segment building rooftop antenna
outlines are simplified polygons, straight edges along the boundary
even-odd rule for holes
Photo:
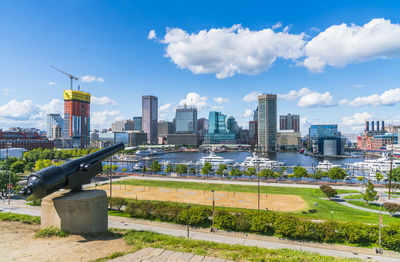
[[[50,67],[66,75],[70,78],[70,89],[73,90],[73,80],[78,80],[78,77],[76,77],[52,65],[50,65]]]

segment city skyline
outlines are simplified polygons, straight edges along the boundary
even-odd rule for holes
[[[247,128],[257,104],[256,97],[262,93],[278,94],[278,115],[297,114],[301,117],[301,132],[305,135],[310,124],[337,124],[342,133],[358,133],[362,131],[365,119],[385,120],[388,125],[400,120],[399,105],[400,89],[397,85],[397,69],[400,62],[395,55],[400,49],[399,2],[389,1],[384,4],[372,2],[336,4],[327,2],[322,6],[313,1],[306,3],[291,2],[291,11],[277,3],[258,3],[244,7],[214,3],[212,10],[207,2],[195,7],[188,3],[184,5],[178,2],[168,4],[135,3],[123,2],[113,5],[95,1],[75,2],[73,9],[69,2],[45,2],[34,3],[23,1],[18,3],[3,3],[0,12],[0,32],[8,37],[0,43],[2,72],[0,86],[0,129],[13,126],[46,128],[46,113],[63,113],[62,90],[69,88],[69,79],[48,66],[55,65],[80,78],[73,87],[92,93],[91,128],[110,127],[112,122],[141,115],[141,98],[145,93],[159,97],[159,119],[172,121],[177,106],[192,105],[198,107],[198,118],[207,117],[209,111],[219,111],[236,119],[239,125]],[[215,40],[216,45],[210,45],[208,40]],[[231,44],[227,50],[222,42]]]

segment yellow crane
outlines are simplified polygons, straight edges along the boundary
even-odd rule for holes
[[[70,89],[73,90],[73,80],[78,80],[78,77],[76,77],[52,65],[50,65],[50,67],[66,75],[70,78]]]

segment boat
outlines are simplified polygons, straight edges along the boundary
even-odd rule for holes
[[[384,172],[388,172],[390,171],[391,161],[388,156],[382,156],[381,158],[375,159],[369,159],[361,162],[357,162],[350,164],[348,164],[348,168],[353,169],[355,169],[363,171]],[[392,169],[399,167],[400,167],[400,160],[397,160],[397,159],[392,161]]]
[[[259,167],[262,168],[272,168],[281,167],[285,166],[285,163],[273,160],[267,159],[269,158],[257,157],[254,153],[253,156],[244,158],[246,159],[240,165],[240,166],[245,168],[252,167],[256,167],[258,162]]]
[[[140,163],[136,163],[131,169],[131,171],[142,171],[144,166]]]
[[[326,160],[323,161],[318,163],[319,164],[315,167],[318,169],[325,170],[329,170],[335,167],[341,167],[341,165],[331,163],[330,161]]]
[[[202,157],[202,158],[196,163],[200,165],[204,165],[205,163],[209,163],[213,166],[218,166],[221,164],[231,165],[234,164],[235,161],[232,159],[225,159],[222,157],[217,155],[212,151],[209,152],[211,153],[207,156]]]

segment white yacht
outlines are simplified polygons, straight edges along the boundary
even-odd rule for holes
[[[276,160],[271,160],[267,158],[257,157],[254,155],[251,157],[246,157],[243,163],[242,163],[239,165],[246,168],[249,167],[256,167],[256,163],[258,163],[260,168],[270,168],[281,167],[285,165],[283,162],[275,161]]]
[[[335,167],[341,167],[341,165],[331,163],[330,161],[326,160],[323,161],[318,163],[319,164],[315,167],[318,169],[325,170],[329,170]]]
[[[234,160],[232,159],[225,159],[222,157],[217,155],[212,151],[209,152],[211,153],[207,156],[202,157],[196,164],[203,165],[207,162],[211,164],[213,166],[219,166],[219,164],[223,164],[230,165],[234,164]]]
[[[136,163],[131,169],[131,171],[142,171],[143,169],[143,165],[140,163]]]
[[[362,162],[358,162],[350,164],[347,166],[351,169],[353,168],[359,170],[366,171],[383,172],[387,172],[390,170],[391,160],[386,156],[384,156],[378,159],[372,159],[366,160]],[[396,168],[400,166],[400,160],[395,159],[397,160],[393,160],[392,165],[392,169]]]

